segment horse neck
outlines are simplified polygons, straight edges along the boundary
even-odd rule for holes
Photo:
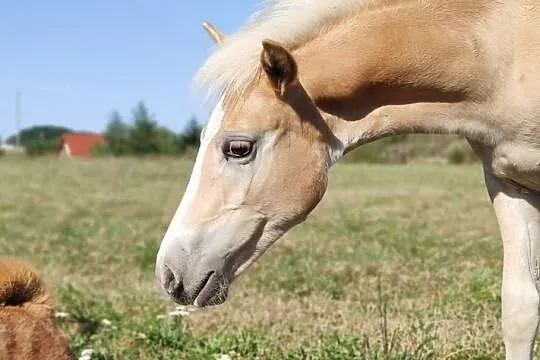
[[[493,92],[494,84],[490,76],[482,50],[483,45],[478,34],[481,25],[490,13],[489,1],[480,0],[474,3],[457,1],[452,3],[432,1],[429,6],[424,2],[406,1],[390,6],[381,3],[379,7],[373,4],[359,11],[294,51],[299,67],[300,79],[310,96],[321,110],[335,117],[349,122],[362,119],[369,113],[380,106],[407,104],[422,102],[447,103],[482,102]],[[433,129],[417,127],[414,132],[433,132]],[[454,123],[453,129],[437,131],[443,133],[458,132]]]

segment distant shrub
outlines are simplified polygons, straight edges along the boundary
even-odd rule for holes
[[[26,148],[26,152],[28,156],[34,157],[41,156],[45,154],[43,148],[38,145],[28,145]]]
[[[5,150],[4,149],[0,149],[0,157],[4,156],[5,154]]]
[[[34,140],[28,142],[25,148],[26,154],[30,156],[40,156],[53,153],[56,147],[57,141],[56,139],[52,139],[48,140],[44,139],[42,140]]]
[[[356,163],[402,164],[413,162],[444,163],[459,164],[472,163],[478,160],[476,156],[468,144],[465,139],[451,135],[423,134],[412,134],[408,135],[396,135],[389,137],[380,139],[368,144],[362,145],[344,156],[343,162]]]
[[[109,156],[114,155],[114,153],[110,147],[104,144],[98,144],[94,146],[91,148],[92,155],[97,156]]]
[[[457,148],[453,148],[448,154],[448,162],[451,164],[462,164],[464,163],[466,159],[466,155],[464,150]]]
[[[389,156],[387,149],[395,144],[401,143],[406,141],[408,137],[407,135],[397,135],[380,139],[368,144],[362,145],[344,156],[344,162],[357,163],[379,163],[402,162],[406,161],[400,156]]]
[[[477,162],[479,160],[477,156],[469,145],[465,141],[460,143],[453,143],[448,146],[445,151],[446,159],[447,163],[459,165],[460,164],[468,164]]]

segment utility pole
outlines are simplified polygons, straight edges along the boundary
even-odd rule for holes
[[[19,147],[20,145],[20,135],[21,115],[21,95],[20,91],[16,91],[15,102],[15,115],[16,135],[16,146]]]

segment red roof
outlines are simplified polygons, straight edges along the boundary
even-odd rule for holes
[[[105,143],[105,139],[103,135],[99,134],[91,133],[65,133],[61,135],[57,149],[57,154],[59,154],[66,144],[69,148],[70,156],[92,156],[92,148],[96,145]]]

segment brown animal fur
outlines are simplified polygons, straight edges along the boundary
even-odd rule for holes
[[[35,269],[23,261],[15,258],[5,257],[0,257],[0,360],[71,360],[76,359],[70,350],[67,342],[54,323],[54,306],[44,286],[42,279]]]

